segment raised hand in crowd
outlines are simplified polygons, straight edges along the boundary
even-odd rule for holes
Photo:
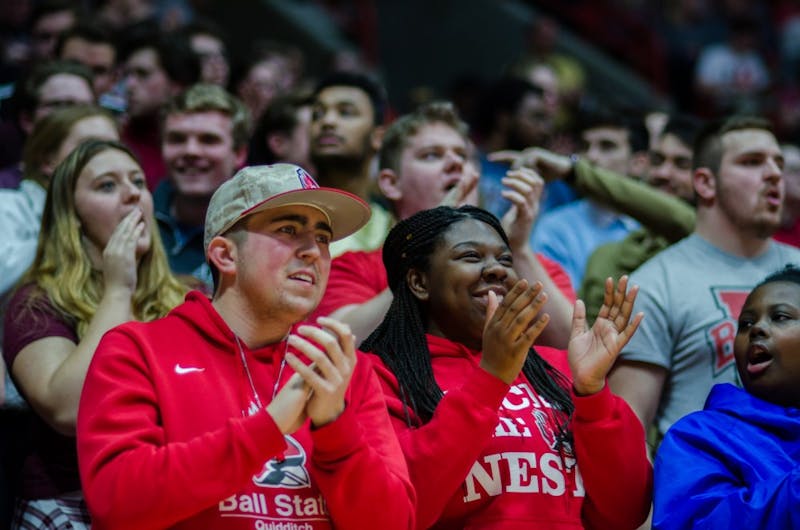
[[[628,277],[624,276],[619,279],[615,290],[613,279],[607,278],[604,302],[591,329],[587,324],[585,308],[581,300],[576,301],[573,318],[573,327],[568,349],[568,359],[573,378],[573,383],[576,393],[580,395],[589,395],[601,391],[606,383],[606,377],[613,366],[620,352],[634,334],[644,315],[641,311],[631,318],[634,301],[638,292],[638,285],[628,289]]]
[[[487,292],[488,300],[486,322],[483,333],[482,343],[483,353],[479,364],[483,369],[509,384],[518,377],[532,345],[549,321],[549,315],[545,313],[539,314],[547,299],[547,294],[542,291],[542,284],[538,282],[531,286],[525,279],[518,281],[506,295],[500,300],[494,289]]]
[[[125,216],[115,228],[102,254],[102,266],[105,289],[104,293],[111,293],[118,289],[125,289],[130,294],[136,290],[138,261],[137,250],[137,242],[147,228],[146,224],[143,220],[143,211],[137,207]]]
[[[539,147],[530,147],[520,151],[508,150],[496,151],[488,155],[489,160],[497,162],[503,162],[511,164],[512,169],[523,168],[527,168],[535,170],[546,181],[558,180],[566,177],[572,169],[573,162],[571,158]]]
[[[523,249],[529,244],[531,232],[538,217],[540,201],[545,181],[533,170],[526,168],[510,169],[502,180],[505,188],[500,194],[511,202],[511,206],[501,219],[504,228],[508,236],[512,251]]]

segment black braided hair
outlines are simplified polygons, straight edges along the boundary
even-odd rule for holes
[[[769,283],[776,282],[787,282],[800,284],[800,268],[790,263],[791,264],[786,264],[784,268],[770,274],[762,281],[753,288],[753,292],[757,288]]]
[[[452,225],[465,219],[474,219],[490,225],[508,246],[509,241],[498,219],[489,212],[473,206],[463,206],[459,208],[441,206],[436,208],[422,211],[398,223],[389,233],[383,247],[383,261],[386,269],[389,286],[393,294],[393,301],[383,321],[360,346],[360,350],[374,352],[397,378],[403,403],[415,413],[423,423],[430,421],[443,393],[434,378],[429,348],[425,337],[428,317],[426,308],[411,292],[406,281],[407,272],[411,269],[429,271],[430,259],[445,234]],[[523,367],[524,374],[537,393],[551,404],[556,415],[557,449],[571,445],[571,433],[568,426],[574,407],[570,396],[568,379],[531,349]]]

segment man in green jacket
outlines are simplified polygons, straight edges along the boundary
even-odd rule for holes
[[[595,250],[588,260],[583,280],[577,294],[586,303],[587,315],[596,315],[602,305],[606,277],[618,278],[624,274],[629,274],[660,251],[691,233],[695,223],[691,174],[691,145],[698,125],[690,119],[671,117],[650,151],[650,166],[645,175],[646,184],[598,167],[584,160],[560,155],[538,148],[531,148],[521,152],[504,151],[492,154],[492,158],[535,169],[546,180],[562,179],[574,187],[578,193],[639,221],[642,226],[621,240],[603,245]]]

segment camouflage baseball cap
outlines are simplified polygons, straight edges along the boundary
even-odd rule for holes
[[[366,224],[371,214],[370,206],[364,201],[351,193],[339,189],[319,187],[315,180],[302,168],[294,164],[282,164],[251,166],[242,169],[219,187],[212,197],[206,214],[204,238],[204,245],[206,249],[213,238],[227,231],[242,218],[257,212],[276,207],[290,205],[302,205],[314,207],[322,211],[327,217],[333,232],[333,241],[343,238],[353,233]]]

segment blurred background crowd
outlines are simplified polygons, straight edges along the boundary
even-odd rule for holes
[[[59,36],[86,18],[112,37],[114,51],[104,65],[94,65],[95,75],[108,68],[96,85],[101,103],[123,114],[126,109],[126,87],[132,80],[124,65],[130,45],[145,31],[156,30],[162,37],[183,31],[194,32],[193,47],[203,60],[203,78],[223,85],[244,100],[257,118],[276,95],[312,87],[314,79],[331,70],[351,69],[371,73],[384,83],[393,110],[401,114],[434,97],[451,99],[472,127],[481,122],[482,98],[493,81],[508,73],[525,76],[545,90],[557,124],[568,136],[570,120],[580,107],[607,106],[634,112],[657,110],[680,111],[706,118],[736,109],[770,116],[782,137],[796,135],[800,126],[800,6],[791,1],[756,2],[744,0],[678,0],[670,2],[558,0],[484,2],[479,0],[406,1],[324,0],[311,1],[251,0],[224,2],[209,0],[7,0],[0,11],[0,39],[3,53],[0,65],[0,108],[6,126],[25,103],[15,100],[13,87],[36,63],[70,55],[59,47]],[[13,162],[15,144],[5,134],[0,162]]]

